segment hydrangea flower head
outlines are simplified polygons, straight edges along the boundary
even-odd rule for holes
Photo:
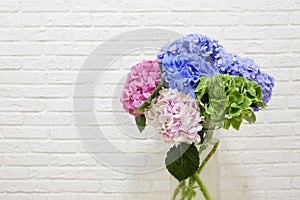
[[[225,74],[229,74],[235,76],[241,76],[249,80],[251,80],[257,82],[262,88],[263,100],[266,105],[268,103],[270,99],[272,94],[272,90],[274,86],[274,78],[262,71],[261,72],[260,66],[251,59],[246,57],[242,57],[235,55],[231,54],[227,54],[219,61],[217,65],[219,73]]]
[[[189,143],[194,143],[200,142],[200,137],[198,133],[202,128],[201,122],[205,121],[204,120],[204,116],[201,116],[197,100],[186,94],[177,90],[167,89],[160,90],[160,94],[157,98],[152,100],[150,108],[145,111],[145,115],[147,120],[147,123],[155,127],[164,138],[166,142],[170,143],[177,144],[184,142]]]
[[[195,98],[195,94],[194,91],[199,82],[200,76],[209,76],[213,75],[216,71],[215,63],[221,56],[224,52],[222,46],[218,44],[217,40],[211,40],[209,37],[197,34],[190,34],[169,44],[162,48],[158,54],[158,58],[162,60],[162,68],[163,76],[165,80],[165,86],[174,89],[178,89],[178,90],[190,95]]]
[[[141,115],[143,113],[137,114],[132,113],[148,98],[161,82],[160,71],[159,67],[158,60],[152,61],[145,61],[145,60],[140,63],[132,67],[130,73],[128,74],[127,79],[122,92],[121,99],[120,99],[124,109],[129,113],[135,116]]]

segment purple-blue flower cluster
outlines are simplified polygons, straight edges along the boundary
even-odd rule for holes
[[[231,54],[227,54],[222,57],[222,58],[217,64],[217,66],[219,73],[224,74],[229,74],[235,76],[241,76],[249,80],[251,80],[257,82],[262,88],[263,100],[266,105],[268,103],[270,99],[272,94],[272,90],[274,86],[274,78],[269,75],[262,71],[261,72],[260,66],[251,59],[246,57],[242,57],[235,55]]]
[[[272,94],[272,89],[274,86],[274,79],[269,75],[261,71],[259,65],[249,58],[245,58],[235,55],[227,53],[217,40],[213,40],[206,36],[198,34],[190,34],[169,44],[168,44],[162,48],[158,54],[158,58],[162,60],[162,70],[165,81],[165,85],[173,89],[176,88],[180,91],[195,97],[194,89],[198,84],[201,76],[210,76],[215,73],[228,74],[235,76],[241,76],[245,78],[256,82],[262,86],[263,101],[267,104],[270,99]]]
[[[195,93],[194,91],[199,82],[200,76],[210,76],[218,71],[215,65],[220,58],[224,51],[222,46],[218,44],[217,40],[211,40],[209,37],[197,34],[190,34],[169,44],[162,48],[158,54],[158,58],[162,60],[162,68],[163,76],[165,80],[165,86],[169,87],[173,89],[177,88],[178,90],[195,97]]]
[[[194,57],[190,56],[184,57],[177,55],[170,55],[162,59],[162,71],[164,79],[164,85],[172,89],[177,89],[182,92],[189,94],[193,97],[196,98],[194,91],[198,84],[201,76],[212,76],[215,72],[212,67],[210,63],[205,61],[199,57]]]

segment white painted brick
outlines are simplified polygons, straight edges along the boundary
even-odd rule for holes
[[[152,190],[150,191],[157,192],[168,192],[170,189],[170,180],[157,180],[159,181],[154,181],[154,182],[152,186]]]
[[[62,72],[49,72],[47,78],[47,82],[50,84],[59,84],[63,85],[72,84],[72,85],[77,84],[92,84],[97,82],[97,78],[98,78],[95,73],[91,72],[80,72],[81,79],[79,80],[77,80],[78,74],[77,72],[66,72],[68,73]],[[115,73],[115,76],[112,75],[108,77],[111,78],[118,79],[120,78],[116,75],[120,75],[122,73]],[[110,79],[106,79],[110,81],[107,83],[119,83]],[[106,77],[102,78],[105,79]]]
[[[291,89],[289,94],[294,95],[300,94],[300,86],[299,88],[300,83],[299,82],[295,82],[291,84],[290,85]]]
[[[226,152],[222,152],[221,161],[222,164],[234,164],[243,163],[242,161],[242,157],[241,152],[228,151]]]
[[[241,27],[239,28],[235,27],[231,27],[229,28],[225,28],[225,30],[224,35],[225,39],[238,39],[242,40],[251,39],[265,39],[269,38],[269,28],[257,28]]]
[[[73,101],[70,99],[52,99],[47,101],[47,110],[53,112],[72,112],[73,110]],[[80,111],[89,111],[85,109],[83,110]]]
[[[127,15],[121,14],[123,15],[117,14],[112,15],[104,14],[102,15],[98,15],[94,17],[93,21],[95,26],[105,26],[103,27],[112,26],[137,26],[141,25],[142,21],[142,16],[137,14],[138,15],[134,15],[130,14],[131,15]]]
[[[291,79],[294,81],[300,81],[300,70],[296,68],[294,68],[293,70],[292,68]]]
[[[149,192],[151,193],[137,194],[129,194],[131,193],[125,194],[125,200],[140,199],[146,200],[161,199],[168,199],[170,198],[170,194],[169,192],[165,193],[167,192]]]
[[[39,126],[46,125],[69,125],[71,122],[71,115],[69,114],[54,114],[46,113],[44,114],[25,114],[24,117],[24,124],[29,125],[36,125],[34,126],[41,125]]]
[[[138,1],[124,0],[120,0],[119,3],[122,10],[127,12],[128,11],[143,11],[141,12],[148,11],[164,11],[168,10],[168,2],[166,1],[157,0],[149,1]]]
[[[4,181],[0,183],[1,184],[0,191],[5,192],[45,192],[49,192],[51,191],[49,187],[50,186],[51,186],[50,182],[42,181],[17,181],[19,182],[13,181]]]
[[[46,166],[50,164],[51,162],[50,158],[51,158],[49,154],[35,154],[29,153],[31,154],[5,154],[5,156],[3,156],[3,164],[9,166]]]
[[[48,167],[43,168],[39,168],[37,167],[35,168],[31,168],[30,170],[31,176],[35,179],[74,179],[76,178],[76,169],[72,168],[60,167],[61,168],[56,167],[46,168]]]
[[[295,26],[293,27],[282,27],[272,28],[271,31],[271,37],[275,39],[300,39],[300,28],[299,26]]]
[[[145,157],[144,153],[101,153],[97,154],[98,159],[106,164],[108,164],[113,167],[119,166],[123,169],[125,167],[141,167],[141,168],[145,166]]]
[[[272,140],[272,143],[273,149],[299,149],[300,143],[300,139],[298,138],[288,137],[290,138],[283,138],[277,137]]]
[[[300,163],[300,151],[292,151],[291,154],[291,161],[293,162]]]
[[[290,178],[280,177],[255,177],[251,178],[247,178],[247,188],[250,190],[254,190],[271,189],[288,189],[290,186]]]
[[[226,200],[227,199],[232,199],[245,200],[249,200],[253,199],[258,200],[265,200],[265,192],[261,191],[249,191],[245,192],[241,191],[242,192],[227,191],[223,191],[221,195],[222,199]]]
[[[300,164],[275,164],[273,167],[273,172],[272,174],[276,176],[299,176],[300,174],[299,167],[300,169]]]
[[[254,0],[250,2],[246,0],[220,0],[219,3],[219,9],[222,10],[227,11],[231,11],[236,10],[234,11],[249,10],[254,11],[265,10],[266,6],[266,1],[256,0]]]
[[[21,59],[11,58],[1,58],[0,61],[0,70],[15,70],[20,69],[23,64],[22,65]]]
[[[129,192],[134,193],[149,192],[150,190],[150,185],[148,181],[102,181],[102,185],[101,189],[105,192],[110,193],[117,192],[124,193]]]
[[[22,38],[21,31],[19,30],[10,30],[0,29],[0,41],[13,41],[20,40]]]
[[[273,190],[271,191],[267,191],[267,199],[278,200],[284,199],[291,200],[295,200],[299,198],[300,194],[300,192],[296,190]]]
[[[169,14],[163,13],[156,14],[149,13],[151,14],[143,15],[142,22],[145,26],[152,26],[150,27],[157,26],[189,26],[191,23],[191,15],[188,13],[179,13],[173,14],[167,13]],[[170,24],[170,21],[172,21],[172,24]],[[156,54],[157,50],[155,53]]]
[[[289,14],[287,13],[264,13],[253,12],[249,13],[246,13],[242,15],[241,22],[242,24],[251,25],[249,26],[256,25],[272,26],[279,25],[284,25],[288,23],[289,19]]]
[[[221,179],[221,184],[220,182],[221,188],[221,190],[223,191],[238,190],[236,189],[241,190],[245,187],[246,181],[246,179],[244,178],[227,178],[225,179]]]
[[[94,82],[92,76],[102,70],[98,65],[91,66],[85,71],[86,81],[76,82],[76,78],[84,62],[93,50],[104,41],[126,31],[145,27],[169,29],[181,33],[202,33],[219,40],[228,52],[251,57],[276,79],[274,95],[266,110],[257,113],[257,121],[256,125],[243,124],[239,132],[231,130],[222,132],[222,148],[220,164],[221,176],[221,199],[253,200],[299,199],[299,152],[300,120],[299,101],[300,87],[298,66],[300,62],[299,9],[299,0],[284,1],[280,0],[220,0],[196,1],[170,0],[166,1],[92,0],[1,0],[0,5],[0,162],[0,200],[65,200],[102,199],[137,200],[170,199],[169,173],[164,169],[154,173],[135,175],[121,172],[102,166],[101,162],[87,151],[73,121],[73,102],[72,95],[75,84],[86,90],[79,97],[80,104],[75,113],[82,113],[83,120],[81,130],[85,137],[93,140],[97,136],[103,141],[108,139],[121,150],[126,151],[128,155],[109,149],[102,143],[91,151],[100,153],[107,160],[113,162],[113,167],[150,170],[164,165],[165,153],[160,152],[162,147],[161,140],[152,139],[142,140],[131,138],[141,136],[134,124],[133,119],[122,108],[118,98],[123,85],[116,85],[134,64],[138,63],[142,58],[154,60],[157,49],[135,51],[114,60],[105,74],[101,79],[94,95],[88,94],[89,84]],[[94,111],[98,122],[91,122],[87,112]],[[86,103],[85,98],[91,98],[94,104]]]
[[[113,11],[111,12],[115,11],[116,12],[119,7],[119,4],[117,0],[73,0],[71,4],[71,10],[76,11]]]
[[[0,3],[0,12],[14,12],[18,11],[19,6],[20,4],[20,0],[2,0]]]
[[[23,62],[23,69],[28,70],[67,70],[71,68],[72,66],[70,57],[52,56],[46,56],[48,57],[43,57],[43,59],[38,58],[34,57],[29,58],[25,58]]]
[[[54,27],[66,27],[70,26],[74,27],[89,26],[92,24],[92,16],[85,14],[84,15],[80,14],[53,14],[49,15],[49,14],[43,17],[44,22],[45,26]]]
[[[8,200],[6,199],[15,200],[21,199],[24,200],[49,200],[53,199],[60,200],[77,200],[76,197],[76,195],[66,194],[60,194],[56,193],[56,194],[43,193],[37,194],[39,193],[33,194],[23,194],[9,193],[11,194],[6,194],[0,195],[0,199],[3,200]]]
[[[119,180],[117,179],[122,180],[126,179],[127,176],[126,173],[119,172],[115,170],[108,168],[83,168],[77,170],[77,177],[78,179],[87,180],[110,180],[114,179]]]
[[[226,143],[225,143],[229,151],[230,150],[243,150],[264,149],[268,149],[272,148],[272,142],[269,137],[265,137],[267,138],[259,138],[259,140],[256,138],[231,138],[226,139]]]
[[[30,148],[31,152],[38,153],[75,153],[78,151],[79,147],[79,142],[68,142],[64,141],[60,142],[56,141],[49,141],[43,142],[37,141],[31,143]],[[53,121],[49,122],[52,123],[52,122]]]
[[[111,193],[101,194],[95,193],[97,194],[88,193],[90,194],[78,194],[76,198],[76,200],[100,200],[98,199],[105,200],[109,200],[113,199],[124,200],[124,198],[125,198],[123,194],[115,194]]]
[[[29,144],[28,142],[24,141],[15,141],[7,140],[4,140],[0,141],[0,152],[5,153],[21,152],[22,153],[30,151]]]
[[[79,135],[77,133],[75,128],[73,127],[68,126],[66,127],[56,127],[46,128],[47,130],[47,134],[48,132],[51,138],[51,139],[58,140],[68,140],[79,139]]]
[[[25,39],[29,41],[61,41],[70,40],[72,36],[72,31],[67,29],[30,29],[32,30],[24,31]]]
[[[0,86],[0,97],[9,98],[11,97],[16,98],[21,97],[23,95],[22,88],[18,86],[8,86],[10,87],[4,86]]]
[[[11,180],[18,179],[28,179],[32,177],[31,174],[30,169],[21,167],[1,167],[0,172],[0,179],[13,179]]]
[[[99,190],[99,186],[100,186],[98,181],[77,181],[71,180],[73,181],[54,181],[53,184],[50,185],[51,191],[56,192],[79,192],[77,193],[84,192],[98,192]]]
[[[43,53],[44,51],[43,45],[39,44],[19,44],[21,43],[16,44],[12,43],[8,44],[2,44],[4,43],[0,44],[0,55],[6,55],[11,56],[11,55],[15,56],[32,55],[39,55]]]
[[[263,53],[284,53],[289,51],[290,46],[290,42],[284,42],[270,41],[272,42],[265,41],[267,42],[261,41],[255,41],[253,42],[246,42],[245,46],[245,53],[256,53],[254,54]]]
[[[193,0],[188,1],[180,0],[171,0],[170,3],[170,8],[175,11],[210,11],[215,10],[218,4],[218,1],[214,0],[209,0],[205,2],[201,1]]]
[[[300,178],[298,177],[294,177],[293,180],[293,185],[294,187],[299,189],[300,187]],[[299,169],[299,165],[298,168],[296,169]]]
[[[287,68],[278,69],[280,68],[271,70],[270,74],[272,74],[272,75],[276,81],[286,81],[290,80],[291,76],[294,76],[293,73],[290,73],[294,71]]]
[[[292,112],[288,112],[288,115],[287,112],[283,111],[277,111],[271,110],[269,111],[268,112],[268,121],[271,122],[295,122],[299,120],[300,116],[300,111],[296,111],[296,110]],[[283,119],[282,116],[284,116],[289,119]],[[277,113],[277,115],[274,114]]]
[[[45,73],[39,73],[23,72],[20,71],[16,72],[1,72],[0,75],[0,83],[3,84],[43,84],[45,81]]]
[[[22,2],[22,10],[25,11],[31,12],[40,11],[50,12],[53,11],[68,11],[69,9],[69,1],[67,0],[46,0],[42,1],[34,0],[27,0]]]
[[[221,171],[222,173],[222,177],[225,177],[227,180],[227,177],[254,177],[252,176],[259,177],[268,176],[272,175],[272,167],[271,165],[263,164],[265,165],[260,164],[248,165],[243,165],[238,164],[234,165],[223,165]]]
[[[90,54],[95,47],[95,45],[89,44],[50,44],[46,46],[45,49],[46,54],[51,55],[62,55],[66,56],[66,55],[70,56],[77,55],[86,56]]]
[[[242,153],[241,158],[244,163],[251,163],[255,164],[264,163],[275,163],[288,162],[290,158],[290,154],[289,151],[277,151],[271,150],[273,151],[251,151],[253,152],[248,151],[244,153]]]
[[[290,46],[292,52],[295,53],[299,53],[300,51],[300,45],[299,47],[300,41],[295,40],[295,42],[294,40],[291,44],[291,48]]]
[[[23,138],[30,139],[44,139],[49,137],[50,133],[49,133],[51,129],[50,128],[32,127],[23,127],[17,126],[19,127],[10,126],[6,126],[8,127],[3,127],[0,129],[0,133],[4,138],[17,139],[25,139]]]
[[[298,12],[293,12],[292,14],[291,12],[290,19],[290,23],[293,24],[299,25],[300,23],[300,13]]]
[[[115,125],[128,122],[128,115],[123,114],[121,118],[121,121],[116,121],[115,116],[116,113],[97,113],[96,116],[96,120],[98,121],[91,120],[91,114],[89,113],[77,113],[76,116],[77,124],[80,125]]]
[[[17,14],[2,14],[0,17],[0,27],[12,27],[16,26],[21,27],[37,27],[42,25],[42,16],[39,14],[27,14],[21,13],[23,14],[19,14],[15,13]]]
[[[293,89],[298,90],[293,87],[294,88],[289,87],[292,85],[288,82],[276,82],[275,88],[277,89],[273,89],[272,95],[277,96],[281,96],[291,94]]]
[[[97,41],[98,44],[100,44],[99,41],[103,41],[111,37],[114,32],[114,31],[106,29],[100,29],[96,28],[92,30],[86,29],[80,29],[74,30],[74,32],[73,36],[74,40],[79,41]]]
[[[267,3],[267,10],[276,11],[286,11],[295,10],[299,10],[299,6],[300,4],[299,0],[291,0],[287,2],[288,1],[274,0],[268,0]]]
[[[95,158],[88,154],[75,154],[71,155],[61,154],[51,155],[51,159],[49,159],[49,163],[50,161],[52,165],[59,166],[95,166],[97,163],[95,159]]]
[[[19,125],[23,123],[23,118],[22,114],[14,114],[4,113],[0,113],[0,124],[3,125]]]
[[[217,14],[219,15],[213,14],[206,14],[202,13],[200,14],[193,14],[192,17],[192,21],[194,25],[205,26],[211,26],[209,25],[216,26],[227,26],[225,25],[233,26],[238,24],[239,22],[239,18],[240,18],[239,14],[233,13]]]
[[[70,97],[71,95],[71,88],[67,86],[56,87],[50,86],[52,87],[29,87],[24,89],[24,91],[25,97],[36,98],[59,98]]]

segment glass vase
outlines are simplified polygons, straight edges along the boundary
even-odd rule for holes
[[[212,131],[209,131],[207,141],[203,144],[199,145],[200,153],[199,158],[200,156],[200,167],[205,161],[205,163],[200,172],[197,172],[199,177],[202,189],[199,184],[199,180],[189,179],[179,183],[172,175],[170,179],[171,186],[170,197],[171,200],[219,200],[220,198],[220,152],[221,154],[220,148],[220,144],[219,140],[220,130],[216,130]],[[192,186],[194,191],[194,195],[187,195],[188,188]],[[175,198],[174,193],[178,193]],[[181,187],[184,183],[185,187]],[[184,191],[183,188],[187,188]]]

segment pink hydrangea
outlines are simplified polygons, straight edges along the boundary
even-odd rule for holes
[[[177,144],[184,142],[191,143],[196,142],[194,143],[200,142],[200,137],[197,133],[203,128],[201,124],[204,120],[204,116],[201,116],[197,100],[193,98],[188,94],[182,92],[178,92],[177,88],[174,90],[168,89],[162,89],[159,96],[151,102],[150,108],[146,110],[145,115],[148,123],[156,128],[164,138],[166,142]]]
[[[161,82],[160,71],[159,67],[158,60],[152,61],[147,61],[145,60],[140,63],[132,67],[131,71],[128,75],[127,80],[123,89],[121,97],[121,103],[123,104],[123,108],[129,113],[135,116],[138,116],[142,114],[134,114],[133,112],[145,102],[145,101],[153,92],[160,83]]]

